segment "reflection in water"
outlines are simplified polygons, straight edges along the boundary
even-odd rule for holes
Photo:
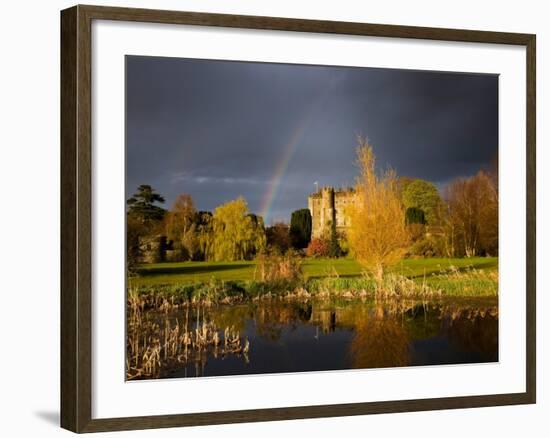
[[[377,368],[408,365],[409,359],[409,339],[405,327],[392,317],[389,318],[385,317],[374,316],[358,323],[355,328],[355,335],[350,345],[350,352],[352,368]]]
[[[127,378],[155,378],[270,373],[445,364],[491,362],[498,360],[498,309],[496,300],[442,301],[435,303],[426,303],[415,301],[307,301],[303,302],[272,299],[240,305],[225,305],[195,308],[178,308],[162,312],[151,310],[138,314],[128,311]]]

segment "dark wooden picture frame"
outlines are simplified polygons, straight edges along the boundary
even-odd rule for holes
[[[309,20],[281,18],[88,6],[79,5],[61,12],[61,426],[75,432],[89,432],[280,420],[478,407],[536,403],[536,339],[535,220],[536,214],[535,191],[535,136],[536,80],[535,75],[536,35],[526,34]],[[527,221],[526,268],[526,392],[518,393],[374,402],[170,415],[92,419],[92,309],[91,266],[92,230],[91,81],[91,26],[93,20],[110,20],[305,32],[515,45],[526,46],[526,102],[527,188],[526,217]]]

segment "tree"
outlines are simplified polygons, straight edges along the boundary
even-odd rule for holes
[[[403,198],[403,192],[405,191],[409,184],[410,184],[417,179],[411,177],[405,176],[400,176],[397,178],[398,190],[399,194],[402,200]]]
[[[404,186],[402,193],[402,198],[405,208],[416,208],[422,210],[425,214],[425,218],[428,225],[435,225],[439,223],[439,218],[438,216],[439,208],[442,203],[442,199],[436,186],[431,182],[420,179],[415,179]]]
[[[263,221],[260,217],[249,214],[246,201],[241,197],[236,200],[231,201],[218,207],[214,210],[212,221],[212,259],[216,261],[228,261],[243,260],[252,257],[265,248],[266,240]]]
[[[214,255],[213,244],[213,214],[208,211],[199,211],[197,214],[197,226],[196,233],[199,249],[197,258],[203,260],[208,260],[213,259]]]
[[[165,199],[159,194],[149,185],[140,185],[134,195],[127,200],[128,209],[128,213],[131,214],[136,218],[144,223],[152,221],[158,221],[162,220],[166,212],[163,208],[156,205],[157,203],[161,204],[165,202]]]
[[[167,237],[175,242],[175,249],[181,250],[183,259],[191,259],[195,258],[199,250],[199,244],[196,232],[198,218],[192,197],[188,194],[179,194],[165,217],[165,229]]]
[[[281,254],[286,253],[291,246],[291,241],[289,233],[289,226],[284,223],[281,222],[273,224],[275,225],[266,228],[266,232],[267,246],[271,248],[275,248]]]
[[[463,255],[469,257],[482,254],[498,254],[498,194],[494,180],[488,173],[481,171],[471,178],[458,178],[448,185],[445,192],[447,202],[448,216],[446,222],[446,235],[450,245],[450,252],[452,256]]]
[[[406,209],[405,216],[406,225],[409,232],[412,243],[414,243],[410,249],[413,255],[418,249],[417,242],[425,238],[426,222],[424,211],[419,208],[414,207],[410,207]],[[425,246],[426,242],[420,245],[421,247]]]
[[[142,253],[140,249],[140,237],[146,235],[148,231],[147,226],[142,221],[137,219],[134,215],[129,214],[127,215],[126,230],[126,242],[127,258],[126,256],[127,270],[127,274],[134,274],[139,264]]]
[[[336,258],[341,256],[342,252],[338,240],[338,235],[336,225],[336,220],[330,221],[329,242],[329,257]]]
[[[127,268],[129,273],[133,272],[139,263],[142,253],[140,246],[140,239],[146,237],[162,233],[162,219],[165,213],[164,209],[154,204],[164,202],[164,198],[153,190],[151,186],[147,185],[140,185],[134,195],[127,200],[128,210],[127,215],[126,230]]]
[[[311,239],[312,225],[312,218],[309,209],[301,209],[293,212],[292,211],[289,234],[290,232],[290,238],[293,248],[300,249],[307,247]]]
[[[401,259],[404,255],[409,244],[409,234],[406,228],[405,217],[405,210],[400,198],[395,172],[390,169],[378,176],[375,169],[375,157],[372,146],[363,137],[358,137],[357,162],[360,172],[355,188],[356,194],[355,202],[350,205],[348,209],[350,220],[350,226],[348,232],[348,240],[350,248],[357,260],[368,270],[374,274],[376,280],[381,283],[385,268]]]
[[[407,225],[414,224],[419,224],[423,225],[427,223],[426,222],[424,211],[422,209],[415,207],[408,207],[405,214],[406,223]]]

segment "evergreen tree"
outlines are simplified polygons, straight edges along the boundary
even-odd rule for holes
[[[405,216],[405,220],[407,225],[414,224],[420,224],[424,225],[426,224],[426,220],[424,212],[422,209],[415,207],[409,207],[406,211]]]
[[[299,249],[307,247],[311,239],[312,225],[312,218],[309,209],[301,209],[293,212],[291,216],[290,230],[289,230],[291,242],[294,248]]]
[[[128,209],[128,213],[132,215],[143,223],[162,220],[166,212],[166,210],[156,205],[157,203],[161,204],[165,202],[165,199],[159,194],[149,185],[140,185],[134,195],[127,200]]]
[[[336,227],[336,223],[333,219],[330,224],[330,238],[329,253],[329,257],[335,258],[340,256],[342,251],[338,242],[338,239]]]
[[[147,185],[140,185],[137,191],[127,202],[128,207],[126,227],[127,271],[132,272],[136,267],[141,256],[140,243],[141,238],[162,232],[163,225],[162,220],[166,211],[154,203],[164,203],[164,198],[153,190],[151,186]]]

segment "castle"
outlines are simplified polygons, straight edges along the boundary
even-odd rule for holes
[[[308,196],[308,205],[312,218],[312,238],[320,237],[335,221],[337,232],[344,232],[350,224],[349,218],[346,214],[346,207],[354,201],[355,197],[355,193],[352,188],[342,189],[335,189],[332,187],[325,187]]]

